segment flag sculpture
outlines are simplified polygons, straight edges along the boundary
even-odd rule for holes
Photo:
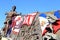
[[[36,39],[41,40],[43,39],[41,38],[47,34],[47,33],[51,33],[56,34],[60,29],[60,11],[59,10],[57,11],[53,11],[55,12],[51,15],[48,11],[47,13],[49,14],[43,13],[35,12],[27,14],[28,15],[15,14],[18,12],[15,11],[16,7],[14,6],[12,9],[12,11],[8,12],[6,19],[5,23],[4,21],[5,26],[3,30],[4,32],[4,36],[9,37],[13,38],[11,39],[14,40],[22,40],[20,39],[25,40],[38,40]],[[51,31],[51,29],[52,29],[52,30]]]
[[[13,16],[16,18],[12,19],[12,25],[11,23],[12,27],[12,35],[10,36],[16,35],[15,38],[16,38],[17,35],[17,38],[18,40],[22,38],[24,39],[22,40],[32,40],[37,39],[33,37],[35,36],[38,37],[39,40],[43,40],[39,38],[42,38],[40,26],[38,18],[39,13],[37,12],[35,12],[27,15],[25,15],[22,17],[21,15],[17,16]],[[36,31],[37,32],[34,31],[35,29]],[[19,35],[20,38],[18,38]],[[14,38],[13,40],[15,40]],[[36,23],[35,24],[35,22],[36,22]],[[30,38],[31,37],[33,38]]]
[[[16,16],[15,19],[12,20],[12,31],[14,34],[18,34],[20,29],[19,28],[22,24],[21,25],[22,20],[23,20],[21,16]]]

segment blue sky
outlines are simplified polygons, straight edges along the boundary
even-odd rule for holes
[[[60,10],[60,0],[0,0],[0,28],[4,27],[4,23],[6,15],[5,14],[5,13],[10,11],[12,6],[15,5],[16,5],[17,9],[15,10],[19,13],[22,12],[22,14],[26,14],[38,11],[40,12],[44,12],[56,10]]]

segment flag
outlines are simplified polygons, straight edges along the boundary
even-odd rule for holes
[[[16,24],[15,18],[17,17],[12,17],[12,25],[10,26],[14,27]]]
[[[14,28],[16,29],[12,28],[12,30],[13,34],[18,35],[20,29],[18,29]]]
[[[38,16],[40,16],[46,18],[46,14],[42,13]]]
[[[46,28],[49,23],[47,18],[46,20],[46,14],[40,14],[39,16],[40,26],[42,31],[42,35],[43,35],[47,32]]]
[[[21,16],[16,16],[12,23],[12,27],[13,25],[12,30],[12,31],[14,34],[18,34],[20,29],[19,28],[21,27],[22,23],[21,23],[23,19],[22,18]]]
[[[23,26],[25,24],[29,26],[33,23],[32,22],[37,14],[38,13],[34,13],[30,14],[24,16]]]
[[[60,18],[60,10],[54,12],[54,16],[56,16],[59,20]]]
[[[59,30],[60,30],[60,19],[56,20],[53,24],[52,22],[52,26],[54,34]]]

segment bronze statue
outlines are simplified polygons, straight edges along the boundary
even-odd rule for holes
[[[15,10],[16,10],[16,6],[13,6],[12,9],[13,10],[5,14],[7,15],[6,18],[5,23],[4,21],[5,27],[4,26],[3,30],[6,36],[6,33],[9,28],[9,25],[8,27],[9,23],[10,23],[12,22],[8,22],[12,20],[12,17],[17,16],[16,12],[17,13]]]

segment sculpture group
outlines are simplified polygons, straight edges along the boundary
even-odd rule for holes
[[[27,15],[23,15],[20,13],[20,14],[15,11],[16,10],[16,6],[13,6],[12,9],[10,12],[6,13],[6,19],[4,23],[5,24],[5,27],[3,28],[4,35],[5,37],[10,37],[12,40],[49,40],[49,39],[53,39],[53,40],[59,40],[60,38],[59,38],[60,36],[59,36],[60,31],[59,30],[56,33],[55,30],[53,29],[53,26],[55,26],[56,24],[54,24],[54,23],[59,21],[60,22],[60,19],[59,20],[57,20],[58,18],[57,17],[53,15],[53,12],[46,12],[46,15],[44,15],[45,13],[40,13],[40,12],[34,12],[30,14],[27,14]],[[54,35],[52,36],[52,35]],[[43,15],[43,16],[42,15]],[[59,25],[60,25],[60,24]],[[54,27],[55,28],[55,27]]]

